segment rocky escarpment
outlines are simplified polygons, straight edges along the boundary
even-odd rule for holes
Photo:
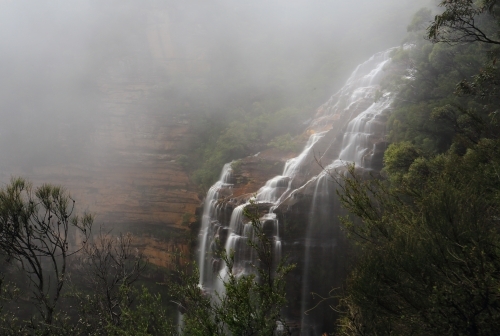
[[[71,120],[52,120],[50,130],[58,140],[51,150],[58,153],[57,159],[39,160],[33,159],[21,163],[4,159],[1,163],[0,179],[6,183],[11,176],[25,176],[36,184],[51,183],[62,185],[68,189],[75,200],[78,211],[88,211],[96,215],[95,224],[115,232],[132,232],[135,236],[136,246],[142,249],[152,263],[161,266],[169,266],[172,251],[177,250],[187,252],[190,236],[188,225],[195,220],[195,212],[201,201],[197,188],[190,180],[185,168],[177,160],[194,134],[192,125],[195,115],[189,113],[191,102],[186,98],[165,94],[174,76],[188,77],[193,81],[199,81],[210,69],[199,50],[190,51],[195,57],[178,48],[178,42],[170,32],[174,31],[168,10],[145,10],[140,17],[144,17],[143,30],[136,32],[138,50],[124,58],[115,59],[95,77],[90,85],[97,101],[90,105],[92,118],[86,126],[71,124]],[[74,134],[79,130],[78,139]]]
[[[7,181],[11,175],[21,175],[30,178],[35,184],[52,183],[63,185],[70,191],[79,211],[86,210],[96,215],[96,225],[103,225],[114,232],[129,231],[139,237],[140,244],[153,263],[162,266],[169,265],[168,255],[174,247],[181,248],[178,244],[185,245],[189,236],[186,224],[194,220],[194,215],[200,201],[197,189],[191,182],[185,170],[176,160],[185,142],[192,136],[189,116],[176,115],[168,111],[152,111],[147,104],[147,94],[151,89],[152,83],[117,82],[102,84],[102,112],[91,137],[78,157],[66,160],[53,165],[49,163],[26,167],[11,166],[2,170],[2,180]]]

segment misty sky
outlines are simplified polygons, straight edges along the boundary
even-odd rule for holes
[[[0,4],[0,111],[2,119],[0,126],[0,153],[4,169],[12,162],[28,165],[66,160],[89,140],[96,124],[107,111],[101,102],[103,98],[102,85],[112,81],[161,83],[175,89],[176,95],[171,99],[189,99],[203,91],[208,96],[201,98],[218,104],[217,108],[238,97],[276,92],[286,99],[298,90],[303,90],[310,76],[330,75],[328,63],[336,62],[335,78],[327,79],[332,90],[338,89],[355,65],[373,53],[399,43],[404,36],[411,15],[429,1],[401,0],[360,0],[356,1],[324,0],[239,0],[179,0],[175,1],[131,0],[96,0],[12,1],[2,0]],[[172,65],[189,64],[190,70],[172,71]],[[157,40],[164,44],[160,54],[155,44]],[[153,36],[155,31],[161,31],[160,37]]]

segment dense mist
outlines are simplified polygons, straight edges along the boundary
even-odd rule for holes
[[[271,113],[283,108],[294,108],[309,114],[338,89],[359,62],[375,52],[401,43],[412,14],[429,1],[397,0],[348,2],[339,0],[255,1],[204,0],[170,1],[149,0],[107,1],[86,0],[64,1],[0,1],[0,8],[0,148],[2,176],[25,175],[67,184],[69,169],[74,177],[77,168],[84,172],[86,181],[91,183],[96,175],[103,174],[99,169],[123,161],[140,170],[151,164],[143,156],[163,155],[164,160],[171,161],[180,154],[171,150],[194,151],[193,133],[219,133],[227,124],[221,124],[217,130],[204,130],[202,125],[187,131],[190,136],[176,135],[175,141],[190,145],[163,145],[164,139],[157,136],[159,126],[167,137],[178,125],[193,124],[201,117],[211,120],[228,120],[240,118],[258,104]],[[117,184],[124,185],[132,182],[117,179]]]
[[[500,121],[498,114],[500,83],[500,0],[34,0],[0,0],[0,335],[239,335],[250,334],[283,335],[496,335],[500,329],[500,229]]]

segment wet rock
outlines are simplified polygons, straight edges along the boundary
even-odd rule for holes
[[[229,228],[225,227],[223,228],[221,228],[219,232],[218,237],[219,240],[221,245],[224,246],[225,246],[227,239],[229,235]]]
[[[275,228],[276,224],[275,220],[274,220],[268,219],[270,220],[265,220],[262,224],[262,229],[264,234],[269,237],[273,236],[275,233]]]

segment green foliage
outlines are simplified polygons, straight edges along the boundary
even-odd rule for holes
[[[445,44],[432,44],[423,40],[416,33],[410,36],[413,47],[399,50],[395,52],[393,59],[399,66],[408,68],[407,76],[400,78],[389,78],[385,84],[389,89],[399,91],[398,95],[394,104],[394,110],[388,122],[389,132],[389,140],[394,143],[403,141],[410,142],[429,155],[445,152],[451,145],[458,131],[455,124],[443,118],[438,117],[438,110],[444,108],[456,110],[455,114],[463,115],[466,110],[475,109],[478,115],[483,119],[497,108],[493,106],[498,103],[497,86],[498,78],[498,72],[494,65],[497,53],[496,48],[478,44],[449,45]]]
[[[292,108],[285,108],[272,112],[266,111],[260,104],[254,104],[252,112],[248,114],[243,110],[233,113],[242,116],[227,124],[226,128],[216,137],[212,138],[209,142],[199,144],[199,149],[197,153],[201,167],[194,171],[192,176],[194,181],[205,189],[208,189],[217,179],[222,166],[226,163],[236,159],[244,157],[263,149],[270,140],[291,130],[299,131],[299,127],[305,116],[300,113],[298,109]],[[291,143],[286,145],[290,147]]]
[[[396,184],[378,180],[362,181],[354,173],[354,168],[350,169],[351,176],[345,180],[342,201],[350,213],[362,219],[362,224],[344,218],[345,227],[360,248],[360,258],[348,281],[347,295],[343,302],[346,313],[342,322],[345,334],[397,334],[420,335],[466,334],[489,335],[500,327],[500,258],[498,220],[500,213],[500,179],[497,173],[500,169],[499,150],[500,140],[483,139],[463,156],[450,153],[429,159],[419,157],[410,165]]]
[[[384,158],[384,168],[389,174],[394,175],[402,173],[407,171],[412,163],[421,155],[419,150],[415,146],[408,142],[400,142],[402,143],[391,144],[386,151]]]
[[[242,161],[240,160],[236,160],[232,162],[231,163],[231,168],[234,174],[238,174],[240,171],[242,165]]]
[[[120,288],[120,295],[124,307],[121,317],[121,323],[117,325],[108,320],[105,328],[107,336],[136,336],[156,335],[160,336],[167,335],[175,335],[176,331],[175,327],[170,320],[170,316],[166,311],[160,296],[151,294],[147,288],[143,286],[140,290],[134,288],[124,287]],[[132,293],[135,296],[137,301],[134,306],[126,305]]]
[[[452,0],[441,2],[446,11],[436,17],[428,30],[428,37],[436,42],[444,41],[452,44],[429,44],[416,39],[413,48],[396,52],[394,61],[411,66],[408,77],[396,84],[400,90],[394,112],[389,122],[391,144],[385,154],[385,180],[364,180],[355,174],[354,167],[350,166],[348,176],[341,181],[341,202],[354,217],[343,219],[345,227],[358,248],[358,260],[347,281],[346,293],[339,306],[344,315],[340,321],[341,333],[347,335],[403,334],[408,335],[494,335],[500,328],[500,257],[498,220],[500,213],[500,124],[497,117],[499,73],[495,65],[498,52],[491,39],[497,34],[480,37],[473,35],[482,32],[497,32],[496,1],[472,1]],[[410,38],[415,39],[423,25],[412,23]],[[482,44],[453,44],[471,41],[487,42]],[[424,12],[419,12],[413,22],[420,22]]]
[[[499,14],[499,9],[497,4],[497,0],[481,0],[477,1],[465,0],[443,0],[439,5],[444,8],[444,12],[436,16],[434,20],[427,29],[427,37],[435,42],[461,43],[466,42],[479,42],[491,44],[500,44],[498,37],[498,27],[495,23],[494,17]]]
[[[423,30],[427,28],[428,25],[431,20],[431,10],[427,8],[423,8],[421,9],[415,13],[410,24],[408,25],[407,30],[409,32],[418,32]]]
[[[286,133],[286,134],[278,136],[271,140],[268,145],[269,146],[273,148],[279,149],[280,151],[289,152],[295,152],[299,150],[300,149],[299,145],[296,141],[290,134],[291,133]]]
[[[179,164],[181,167],[185,169],[188,168],[189,164],[189,160],[188,156],[181,154],[176,157],[175,162]]]
[[[136,283],[143,274],[147,265],[144,256],[132,247],[132,239],[131,234],[114,236],[101,231],[85,244],[81,260],[79,272],[75,270],[75,275],[81,277],[84,283],[70,293],[80,304],[80,314],[81,318],[89,328],[94,329],[96,333],[107,324],[122,326],[125,312],[130,312],[131,305],[136,301],[137,287]]]
[[[273,256],[273,244],[272,237],[268,237],[263,230],[258,215],[257,208],[250,204],[245,210],[245,216],[251,220],[254,238],[248,242],[258,257],[258,264],[254,266],[255,273],[239,276],[234,272],[234,250],[227,254],[223,251],[221,256],[227,266],[227,276],[223,279],[224,293],[217,294],[215,298],[208,295],[198,285],[198,275],[196,271],[191,275],[185,271],[180,273],[181,285],[174,289],[180,309],[184,313],[182,334],[189,335],[288,335],[290,332],[281,314],[281,309],[286,305],[285,292],[285,277],[293,269],[294,265],[287,265],[285,260],[281,260],[277,266]]]
[[[74,235],[79,235],[85,242],[89,236],[94,218],[90,214],[79,217],[73,213],[74,204],[69,195],[62,187],[45,184],[34,189],[29,182],[21,178],[13,178],[10,184],[0,190],[0,253],[9,261],[19,267],[23,280],[28,283],[28,301],[36,311],[29,321],[20,322],[35,332],[46,334],[57,319],[56,310],[65,284],[68,278],[69,258],[79,250],[74,245]]]
[[[35,189],[25,179],[17,178],[0,190],[0,254],[3,260],[0,282],[0,335],[65,335],[172,335],[174,331],[167,308],[159,295],[153,295],[146,289],[139,290],[135,283],[144,272],[145,262],[140,253],[131,247],[130,235],[114,237],[102,233],[95,237],[91,235],[93,216],[87,215],[79,217],[74,214],[74,202],[62,187],[45,184]],[[70,275],[77,278],[72,282]],[[84,256],[80,260],[76,255]],[[81,246],[76,238],[80,238]]]
[[[246,214],[252,221],[254,227],[255,241],[250,242],[259,256],[260,263],[254,274],[237,278],[233,271],[233,255],[223,257],[228,266],[229,271],[225,284],[225,294],[220,296],[215,300],[202,291],[198,284],[198,272],[193,273],[187,268],[179,270],[179,284],[169,284],[180,309],[184,313],[182,335],[225,335],[229,333],[235,335],[272,335],[276,329],[278,321],[282,321],[280,312],[285,302],[285,277],[292,268],[282,261],[273,272],[272,240],[263,233],[259,219],[247,209]],[[144,287],[141,292],[127,286],[122,286],[120,290],[120,299],[122,308],[120,320],[118,324],[106,314],[95,315],[96,305],[92,296],[87,295],[80,300],[81,318],[77,326],[72,329],[76,334],[107,335],[172,335],[176,333],[168,319],[158,296],[151,295]],[[136,304],[130,306],[131,296]],[[90,317],[94,320],[84,320]]]

